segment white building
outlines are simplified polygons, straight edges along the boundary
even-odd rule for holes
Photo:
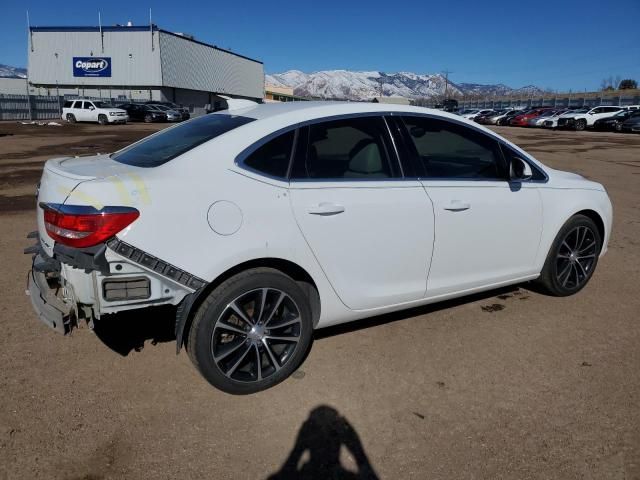
[[[122,100],[128,99],[170,101],[189,106],[192,111],[214,108],[222,102],[218,94],[237,98],[262,99],[264,90],[264,71],[262,62],[221,48],[198,41],[187,35],[169,32],[154,26],[71,27],[31,27],[28,57],[28,80],[30,87],[37,90],[39,94],[59,95],[75,95]]]

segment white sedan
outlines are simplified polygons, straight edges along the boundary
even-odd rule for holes
[[[253,105],[245,101],[241,108],[203,116],[162,131],[108,156],[55,158],[46,162],[38,193],[36,244],[26,252],[35,254],[29,282],[30,298],[41,321],[65,334],[80,322],[109,322],[110,314],[137,308],[141,315],[153,315],[153,305],[175,304],[177,351],[184,345],[198,370],[213,385],[229,393],[245,394],[263,390],[284,380],[298,367],[310,347],[315,329],[536,279],[551,295],[566,296],[582,290],[593,274],[600,256],[605,253],[611,229],[612,207],[604,187],[578,175],[549,168],[513,144],[489,130],[452,114],[416,107],[362,103],[305,102]]]

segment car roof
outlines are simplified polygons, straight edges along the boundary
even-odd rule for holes
[[[298,102],[287,102],[258,104],[244,108],[220,111],[213,114],[228,114],[239,115],[260,120],[276,117],[289,117],[293,120],[302,121],[325,117],[340,115],[375,113],[402,113],[429,114],[459,120],[460,116],[441,110],[403,105],[360,102],[323,101],[302,101]]]

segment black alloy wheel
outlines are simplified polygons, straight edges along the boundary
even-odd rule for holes
[[[549,252],[542,272],[538,280],[549,293],[556,296],[567,296],[578,292],[586,285],[595,271],[602,246],[602,239],[598,228],[592,219],[583,215],[575,215],[566,222],[556,237]]]

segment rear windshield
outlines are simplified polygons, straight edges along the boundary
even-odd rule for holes
[[[111,155],[114,160],[130,165],[141,167],[153,167],[161,165],[194,148],[203,143],[238,127],[254,121],[255,119],[247,117],[224,114],[209,114],[163,131],[140,142]]]

